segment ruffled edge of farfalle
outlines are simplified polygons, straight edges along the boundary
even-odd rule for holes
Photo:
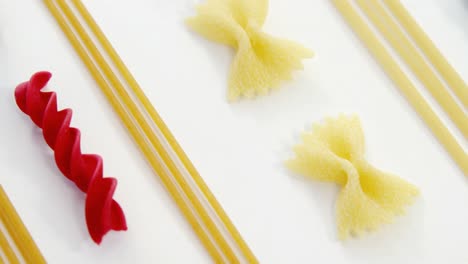
[[[204,37],[212,41],[231,46],[237,50],[229,71],[227,81],[227,101],[234,102],[244,99],[252,99],[269,94],[280,87],[282,83],[293,79],[292,72],[303,69],[302,60],[313,57],[314,52],[300,44],[283,38],[278,38],[264,32],[261,28],[268,11],[268,4],[253,5],[249,7],[250,1],[239,2],[238,6],[244,4],[243,8],[238,7],[237,12],[243,12],[238,17],[245,19],[249,12],[253,15],[252,20],[242,22],[236,20],[235,11],[231,10],[235,5],[228,2],[206,0],[195,7],[197,11],[195,15],[186,19],[186,24],[193,30]],[[252,43],[261,43],[263,48],[254,47]],[[248,10],[253,9],[265,8],[267,10]]]
[[[364,134],[360,120],[357,115],[349,115],[341,114],[336,117],[328,117],[319,122],[314,123],[310,129],[301,133],[301,139],[299,144],[294,145],[294,157],[287,160],[285,165],[294,172],[312,179],[337,183],[342,186],[335,202],[338,237],[342,240],[352,237],[359,237],[367,233],[374,232],[382,226],[393,222],[396,217],[405,214],[407,207],[413,204],[420,193],[417,187],[404,179],[397,176],[380,170],[369,164],[364,158]],[[354,147],[362,148],[361,160],[356,164],[342,157],[329,148],[328,144],[320,141],[320,137],[313,138],[318,134],[329,133],[331,129],[346,129],[346,125],[355,133],[360,133],[362,146],[354,145]],[[307,175],[306,165],[299,169],[298,164],[306,164],[308,156],[300,156],[300,151],[309,148],[307,144],[319,144],[314,150],[315,155],[321,151],[336,157],[336,170],[328,170],[332,172],[345,173],[346,180],[339,175],[335,177],[315,175]],[[350,186],[349,179],[351,173],[355,173],[355,182],[360,185]],[[373,195],[368,189],[369,185],[365,182],[370,180],[375,191]],[[362,210],[363,215],[352,215],[356,211]],[[344,221],[346,214],[354,218]],[[338,131],[335,135],[336,136],[347,132]],[[374,181],[372,177],[378,177],[379,181]],[[389,192],[377,192],[384,189]],[[340,124],[336,122],[345,122]]]

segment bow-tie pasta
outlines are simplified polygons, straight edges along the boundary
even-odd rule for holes
[[[261,31],[267,15],[268,5],[268,0],[207,0],[206,2],[197,6],[197,16],[187,19],[188,26],[208,39],[230,46],[237,50],[229,75],[229,83],[228,100],[234,100],[240,97],[252,97],[266,94],[273,88],[277,87],[281,81],[292,79],[291,72],[303,68],[301,60],[313,56],[312,52],[298,44],[290,41],[272,37]]]
[[[346,239],[350,234],[359,235],[365,231],[373,231],[382,224],[391,222],[395,215],[403,214],[405,205],[411,203],[414,197],[419,193],[416,187],[394,175],[380,171],[368,163],[364,158],[364,136],[358,117],[341,116],[335,119],[329,119],[322,125],[315,124],[311,132],[303,133],[303,144],[294,147],[296,157],[286,162],[288,167],[295,172],[303,175],[312,179],[337,183],[342,187],[336,203],[338,232],[340,239]]]

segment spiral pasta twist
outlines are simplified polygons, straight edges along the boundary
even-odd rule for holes
[[[231,67],[229,78],[229,84],[228,99],[233,100],[241,96],[252,97],[265,94],[277,86],[281,81],[292,79],[291,74],[293,70],[303,69],[301,59],[314,56],[311,51],[294,42],[269,36],[261,30],[268,12],[268,0],[208,0],[197,7],[197,16],[187,19],[188,26],[208,39],[233,47],[237,52]]]
[[[391,222],[395,215],[404,213],[404,206],[410,203],[419,190],[411,184],[395,176],[381,171],[375,168],[364,159],[364,136],[358,117],[341,116],[335,119],[328,119],[324,125],[315,125],[312,131],[303,134],[303,144],[297,146],[293,149],[297,156],[287,162],[287,166],[293,171],[313,179],[337,183],[342,187],[337,202],[337,220],[339,237],[344,240],[351,234],[359,235],[365,231],[373,231],[382,224]]]
[[[86,221],[89,233],[92,239],[99,245],[103,237],[109,230],[127,230],[125,216],[120,206],[112,197],[117,185],[117,179],[103,176],[103,162],[100,156],[93,154],[82,154],[80,147],[80,130],[70,126],[72,115],[72,109],[57,110],[57,100],[55,92],[41,92],[42,88],[46,85],[51,77],[51,72],[38,72],[31,77],[29,81],[19,84],[14,92],[17,105],[25,114],[29,115],[34,123],[42,129],[45,140],[54,153],[56,163],[62,174],[77,185],[80,190],[86,193],[85,210]]]

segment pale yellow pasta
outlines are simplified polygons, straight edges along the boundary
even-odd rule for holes
[[[303,134],[303,143],[293,148],[296,156],[286,162],[287,166],[295,172],[312,179],[337,183],[342,187],[336,203],[338,232],[340,239],[345,239],[352,235],[359,235],[366,231],[376,230],[381,224],[391,222],[395,215],[403,214],[405,205],[411,203],[414,197],[419,193],[416,187],[394,175],[380,171],[368,163],[364,158],[364,137],[359,119],[355,116],[341,116],[335,119],[329,119],[322,125],[315,125],[311,131]]]
[[[281,81],[291,79],[292,71],[304,68],[301,59],[314,56],[312,52],[300,45],[290,41],[269,36],[261,31],[268,12],[268,0],[207,0],[206,2],[197,6],[197,16],[187,19],[187,25],[200,34],[209,39],[232,47],[237,50],[229,75],[229,82],[228,99],[234,100],[240,97],[252,97],[266,94],[273,88],[277,87]]]

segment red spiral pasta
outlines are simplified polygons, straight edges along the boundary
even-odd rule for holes
[[[14,92],[17,105],[25,114],[29,115],[34,123],[43,130],[43,134],[46,142],[53,150],[56,163],[62,174],[75,183],[86,195],[85,208],[86,222],[91,238],[99,245],[103,237],[109,230],[127,230],[125,216],[120,206],[112,197],[118,181],[114,178],[103,177],[103,162],[100,156],[93,154],[82,154],[80,147],[80,131],[70,126],[72,115],[72,109],[57,110],[56,92],[40,92],[52,76],[50,72],[38,72],[32,76],[29,81],[19,84]]]

